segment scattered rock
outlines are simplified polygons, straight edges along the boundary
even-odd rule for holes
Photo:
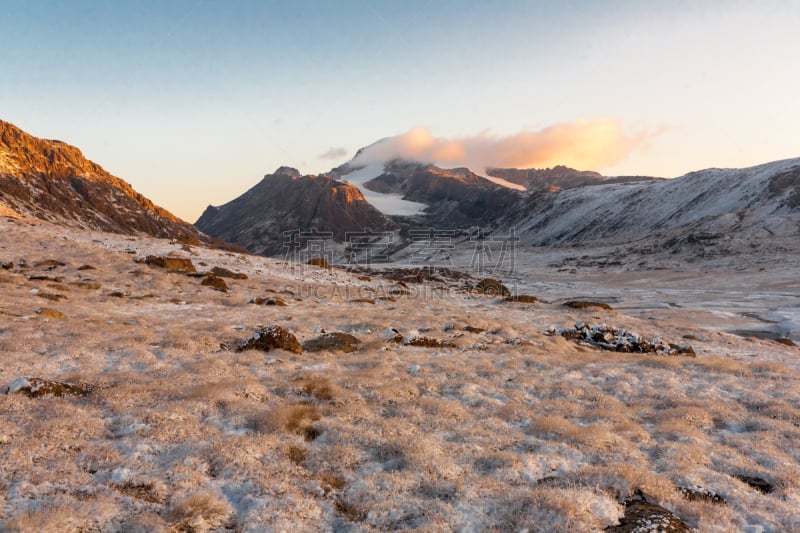
[[[64,281],[64,277],[60,276],[38,275],[31,275],[27,277],[31,281],[49,281],[57,283],[60,283]]]
[[[182,273],[186,274],[196,272],[196,270],[191,260],[186,258],[173,257],[169,256],[165,257],[149,255],[145,258],[144,263],[148,265],[164,268],[169,272]]]
[[[327,269],[331,269],[331,265],[329,263],[325,258],[321,257],[316,257],[318,258],[313,258],[308,261],[307,264],[312,266],[316,266],[320,268]]]
[[[686,334],[682,336],[682,338],[688,340],[692,340],[696,341],[700,339],[694,335],[690,334]]]
[[[792,347],[796,347],[797,345],[795,342],[788,338],[784,337],[779,337],[774,339],[775,342],[783,345]]]
[[[85,264],[80,266],[76,269],[79,271],[91,270],[95,270],[96,268],[91,265],[87,264]]]
[[[79,281],[81,282],[75,282],[71,283],[71,285],[84,289],[88,289],[92,290],[101,288],[101,284],[94,282],[83,281]]]
[[[472,333],[480,334],[487,330],[483,328],[475,327],[467,325],[462,330]]]
[[[721,496],[711,490],[699,487],[678,487],[679,491],[686,500],[693,501],[700,501],[723,505],[727,503]]]
[[[688,533],[692,532],[687,524],[667,509],[659,505],[642,501],[635,501],[628,504],[619,525],[606,528],[606,531],[616,533],[637,533],[652,532],[675,533]]]
[[[432,338],[431,337],[415,336],[405,341],[405,345],[419,347],[442,348],[456,348],[457,345],[451,341]]]
[[[67,299],[66,295],[56,293],[40,292],[36,292],[36,296],[47,299],[53,301],[59,301],[63,299]]]
[[[394,328],[389,328],[383,332],[381,336],[384,341],[388,342],[399,343],[403,342],[404,338],[402,334],[398,330]]]
[[[764,479],[759,477],[735,474],[733,476],[751,487],[765,494],[773,493],[775,487],[770,483]]]
[[[120,298],[124,297],[124,293],[123,292],[118,290],[114,290],[107,295],[110,297]]]
[[[228,269],[222,267],[214,266],[209,273],[217,277],[235,279],[248,279],[248,276],[246,274],[234,272]]]
[[[51,270],[55,268],[65,266],[65,263],[57,260],[51,259],[36,262],[33,267],[46,269]]]
[[[37,314],[45,318],[51,318],[61,320],[68,318],[64,313],[50,308],[39,308],[35,310]]]
[[[477,292],[491,296],[498,296],[507,297],[511,296],[510,290],[498,280],[490,278],[484,278],[474,287]]]
[[[606,303],[593,301],[575,300],[571,301],[568,301],[563,304],[564,306],[575,309],[581,309],[596,308],[608,310],[612,310],[612,307]]]
[[[224,279],[209,274],[204,277],[201,283],[201,285],[210,287],[218,291],[227,292],[228,286]]]
[[[2,261],[4,262],[0,263],[0,267],[2,267],[2,269],[7,270],[13,269],[14,265],[14,263],[9,261]]]
[[[257,297],[251,298],[248,302],[249,304],[262,305],[288,306],[287,302],[281,297],[276,296],[274,297],[266,297],[268,298]]]
[[[396,301],[396,298],[392,296],[380,296],[375,299],[377,300],[394,302]]]
[[[519,294],[517,295],[508,296],[504,301],[511,302],[530,303],[534,303],[538,302],[538,298],[531,295]]]
[[[625,329],[604,324],[593,326],[578,320],[573,328],[557,328],[553,326],[548,327],[547,333],[551,335],[560,335],[566,339],[585,342],[607,350],[630,353],[654,353],[658,355],[681,355],[695,357],[696,354],[692,346],[687,344],[681,345],[666,342],[659,338],[647,339]]]
[[[361,344],[360,340],[352,335],[341,332],[333,332],[331,333],[326,333],[316,338],[303,343],[303,349],[310,352],[317,352],[325,350],[336,351],[341,351],[346,353],[350,353],[356,351],[357,347],[356,345]]]
[[[364,303],[374,305],[375,303],[375,299],[365,298],[356,298],[358,299],[353,299],[348,301],[348,303]]]
[[[74,384],[44,380],[40,378],[30,377],[20,377],[3,389],[6,394],[19,393],[33,398],[46,395],[61,396],[67,395],[80,396],[86,396],[91,392],[92,387],[86,384]]]
[[[303,349],[296,337],[291,333],[285,329],[277,325],[273,325],[259,330],[243,341],[236,346],[235,351],[239,352],[247,350],[257,350],[268,351],[272,349],[280,349],[295,353],[302,353]]]

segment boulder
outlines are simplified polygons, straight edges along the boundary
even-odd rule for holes
[[[53,268],[61,267],[65,266],[65,263],[57,260],[52,259],[48,259],[34,263],[34,267],[39,268],[50,270],[55,269]]]
[[[797,345],[796,343],[789,338],[783,337],[779,337],[774,339],[775,342],[787,346],[792,347],[796,347]]]
[[[753,488],[765,494],[773,493],[775,487],[770,483],[761,477],[744,475],[737,474],[732,477],[734,477]]]
[[[458,346],[453,342],[451,341],[422,336],[415,336],[405,341],[405,345],[410,346],[437,348],[455,348]]]
[[[285,329],[276,325],[272,325],[257,331],[236,346],[235,351],[240,352],[247,350],[254,350],[269,351],[273,349],[279,349],[288,351],[294,353],[302,353],[303,349],[296,337],[291,333]]]
[[[310,352],[317,352],[326,350],[331,351],[339,351],[349,353],[356,351],[357,345],[361,343],[359,339],[352,335],[341,332],[333,332],[331,333],[325,333],[316,338],[303,343],[303,349]]]
[[[164,268],[169,272],[182,273],[186,274],[196,272],[196,270],[191,260],[186,258],[173,257],[169,256],[164,257],[159,256],[147,255],[144,261],[147,265]]]
[[[666,533],[688,533],[692,532],[687,524],[667,509],[660,505],[643,501],[635,501],[628,504],[619,525],[606,528],[607,532],[620,533],[661,532]]]
[[[325,258],[321,257],[316,257],[318,258],[313,258],[308,261],[307,264],[312,266],[316,266],[320,268],[327,269],[331,269],[331,265]]]
[[[287,306],[287,302],[281,297],[276,296],[274,297],[265,297],[267,298],[257,297],[251,298],[248,302],[249,304],[262,305]]]
[[[34,377],[20,377],[3,389],[6,394],[19,393],[33,398],[46,395],[61,396],[67,395],[78,396],[86,396],[91,392],[92,387],[86,384],[73,384],[54,381],[50,381]]]
[[[478,282],[478,284],[474,287],[477,292],[491,296],[496,296],[507,297],[511,296],[511,292],[503,283],[498,280],[490,278],[485,278]]]
[[[608,310],[612,310],[611,306],[605,303],[601,302],[580,300],[574,300],[572,301],[568,301],[563,304],[565,306],[574,309],[582,309],[595,308]]]
[[[50,318],[60,320],[66,319],[68,317],[64,313],[50,308],[39,308],[34,311],[43,318]]]
[[[209,274],[204,277],[201,283],[201,285],[210,287],[218,291],[227,292],[228,286],[226,282],[221,278]]]
[[[248,276],[246,274],[234,272],[228,269],[222,267],[214,266],[209,273],[217,277],[235,279],[248,279]]]
[[[0,267],[5,270],[8,270],[13,269],[14,265],[14,263],[10,261],[2,261],[4,262],[0,263]]]
[[[399,343],[403,342],[404,338],[402,334],[398,330],[394,328],[389,328],[383,332],[381,336],[384,341],[388,342]]]
[[[538,298],[531,295],[519,294],[517,295],[508,296],[505,301],[509,302],[530,303],[534,303],[538,302]]]

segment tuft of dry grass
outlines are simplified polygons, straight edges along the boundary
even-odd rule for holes
[[[278,430],[282,430],[303,436],[307,440],[314,440],[319,434],[318,430],[313,427],[313,423],[321,419],[321,414],[314,405],[306,404],[293,404],[276,407],[266,412],[261,412],[248,417],[247,424],[253,430],[260,433],[270,433]]]
[[[173,504],[170,511],[170,521],[176,530],[185,532],[204,531],[221,527],[227,523],[232,512],[232,508],[222,496],[214,492],[208,491],[201,491],[177,500]]]

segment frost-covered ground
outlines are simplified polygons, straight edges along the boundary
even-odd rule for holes
[[[508,303],[443,284],[409,285],[407,296],[390,282],[309,267],[292,270],[280,261],[190,247],[162,240],[69,230],[40,222],[0,219],[0,261],[14,261],[14,268],[0,270],[0,387],[26,376],[92,386],[86,396],[0,395],[0,528],[4,531],[371,531],[400,529],[424,531],[598,531],[615,524],[625,511],[621,503],[637,490],[669,509],[698,531],[798,531],[800,520],[800,350],[771,341],[725,333],[727,322],[748,316],[717,316],[700,302],[725,301],[727,312],[743,302],[749,286],[767,304],[773,296],[791,306],[791,271],[735,273],[726,289],[723,270],[708,275],[661,271],[616,274],[589,268],[570,274],[529,260],[513,280],[553,303]],[[678,340],[691,335],[697,358],[609,353],[543,334],[549,325],[568,326],[578,320],[622,326],[647,336]],[[283,325],[303,342],[329,331],[348,331],[363,341],[357,352],[237,352],[225,349],[263,325]],[[133,261],[149,254],[187,256],[202,271],[218,265],[250,276],[245,280],[227,280],[232,290],[218,293],[193,278]],[[572,310],[558,304],[562,298],[618,295],[620,310]],[[390,327],[407,337],[417,334],[453,342],[456,348],[411,347],[387,341]],[[686,500],[677,489],[696,485],[716,492],[727,504]],[[767,495],[738,480],[739,475],[764,478],[775,490]],[[284,297],[286,307],[247,304],[252,297]],[[66,263],[49,271],[33,265],[48,258]],[[633,304],[636,286],[650,295]]]

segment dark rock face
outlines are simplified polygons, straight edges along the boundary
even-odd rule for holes
[[[797,347],[796,343],[790,339],[785,337],[779,337],[774,339],[774,341],[780,344],[791,347]]]
[[[212,242],[194,227],[154,204],[135,190],[127,183],[113,176],[98,165],[86,159],[79,149],[60,141],[40,139],[24,132],[8,122],[0,121],[0,200],[19,213],[70,226],[127,234],[141,232],[157,237]]]
[[[29,397],[34,398],[46,395],[61,396],[69,395],[74,396],[86,396],[91,393],[92,387],[86,384],[73,384],[54,381],[50,381],[34,377],[22,377],[17,379],[3,389],[6,394],[17,393],[25,395]]]
[[[733,476],[746,484],[762,493],[767,494],[774,492],[774,486],[763,478],[755,476],[741,475],[735,475]]]
[[[288,351],[294,353],[302,353],[303,349],[296,337],[291,333],[285,329],[277,325],[273,325],[259,330],[236,346],[235,351],[239,352],[247,350],[254,350],[269,351],[273,349],[279,349]]]
[[[300,176],[296,170],[282,167],[273,174],[266,175],[261,182],[231,202],[218,207],[209,206],[195,225],[209,235],[241,245],[254,253],[266,255],[278,255],[286,252],[287,237],[284,232],[329,232],[336,241],[344,241],[346,232],[361,232],[368,228],[374,231],[384,231],[394,227],[394,223],[366,201],[361,193],[355,186],[324,176]]]
[[[317,352],[326,350],[333,351],[339,351],[347,353],[353,352],[357,350],[357,345],[361,343],[359,339],[352,335],[341,332],[333,332],[331,333],[326,333],[314,339],[307,341],[303,344],[303,350],[311,352]]]
[[[397,161],[386,166],[385,173],[365,183],[365,188],[378,192],[403,194],[403,199],[425,204],[429,206],[421,217],[427,225],[451,228],[490,223],[498,213],[502,213],[518,202],[521,197],[519,192],[497,185],[465,168],[444,169],[431,165],[422,165],[417,163]]]
[[[148,255],[144,260],[145,264],[164,268],[169,272],[188,274],[197,272],[191,260],[186,258],[172,257],[165,257]]]
[[[498,280],[490,278],[485,278],[478,283],[475,288],[477,292],[491,296],[496,296],[507,297],[511,296],[511,291],[503,284]]]

